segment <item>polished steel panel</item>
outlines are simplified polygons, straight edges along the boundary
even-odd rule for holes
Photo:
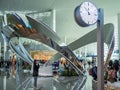
[[[77,61],[79,61],[78,59],[71,50],[74,50],[80,47],[80,46],[84,46],[85,44],[83,43],[84,39],[83,40],[84,36],[82,38],[82,43],[79,45],[80,44],[76,43],[77,46],[75,46],[75,43],[73,43],[68,46],[66,46],[62,47],[58,45],[55,41],[56,41],[59,39],[55,38],[55,36],[51,30],[49,30],[49,26],[48,28],[45,24],[42,24],[36,21],[28,16],[27,17],[30,22],[32,28],[23,27],[19,21],[19,20],[16,19],[12,14],[8,14],[8,24],[9,22],[8,26],[10,30],[11,27],[13,30],[8,36],[7,31],[3,31],[3,29],[2,32],[4,32],[9,39],[10,40],[14,37],[23,37],[33,39],[37,41],[41,42],[47,45],[56,50],[70,62],[73,67],[80,76],[85,77],[85,80],[83,77],[83,83],[80,84],[83,85],[83,84],[86,79],[86,77],[82,71],[82,67],[80,63]],[[19,47],[21,48],[20,52],[24,52],[25,55],[22,54],[22,55],[19,53],[17,49],[15,49],[15,46],[11,44],[13,49],[19,54],[20,54],[21,57],[24,57],[25,60],[27,56],[27,59],[30,59],[29,55],[26,52],[20,44]],[[91,32],[89,33],[85,36],[88,40],[86,44],[94,42],[96,40],[95,36],[96,34],[93,35],[93,32],[91,35]],[[112,40],[107,38],[109,37],[106,36],[107,39],[104,40],[107,40],[108,44]],[[93,36],[92,37],[94,38],[92,40],[90,37],[90,41],[89,38],[89,37]],[[113,25],[109,25],[110,28],[111,27]],[[96,32],[94,29],[94,33]],[[75,41],[78,42],[78,41],[79,40]],[[81,87],[83,86],[78,86]],[[107,26],[106,24],[105,26]],[[111,32],[110,30],[109,32]]]
[[[83,75],[85,74],[81,71],[82,69],[82,67],[80,63],[79,65],[78,59],[70,49],[66,46],[62,47],[60,46],[55,42],[56,38],[52,38],[53,33],[53,31],[51,35],[51,33],[45,34],[48,33],[44,31],[49,29],[48,27],[46,28],[47,27],[43,24],[41,24],[29,17],[28,18],[28,19],[30,22],[32,28],[23,27],[17,19],[13,19],[16,20],[16,23],[13,23],[13,20],[11,23],[10,18],[11,20],[10,16],[8,20],[9,24],[8,27],[12,28],[15,31],[9,35],[10,37],[8,38],[12,39],[12,37],[24,37],[36,40],[45,44],[56,50],[69,61],[78,74],[79,75],[86,78],[87,77]],[[24,59],[31,59],[30,57],[23,47],[23,46],[18,44],[19,50],[19,51],[17,50],[13,44],[13,42],[12,44],[10,39],[9,43],[10,41],[10,45],[14,50],[19,55]],[[29,62],[32,60],[26,60]],[[85,84],[84,80],[83,83],[80,85],[83,85],[84,82]],[[12,16],[12,17],[16,18],[13,16]],[[15,33],[15,35],[12,34]],[[83,87],[83,86],[79,86],[82,87]],[[24,54],[21,54],[22,53]]]
[[[97,41],[97,35],[96,37],[97,29],[98,28],[95,29],[90,32],[86,34],[82,37],[75,41],[69,44],[68,46],[71,50],[75,50],[83,46],[93,43]],[[109,47],[113,36],[114,34],[114,25],[111,23],[107,23],[109,24],[105,24],[104,27],[104,44],[105,42],[108,46]]]

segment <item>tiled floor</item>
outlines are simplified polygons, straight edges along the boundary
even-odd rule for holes
[[[33,87],[33,78],[31,74],[29,72],[25,73],[22,71],[24,70],[16,71],[16,76],[14,76],[10,70],[1,69],[0,67],[0,90],[36,90]],[[79,76],[73,77],[64,77],[55,76],[51,77],[38,77],[38,86],[39,90],[79,90],[77,89],[76,88],[76,86],[79,86],[83,77],[82,76],[78,77]],[[83,90],[92,90],[92,78],[88,73],[88,72],[86,73],[87,79],[87,80]],[[120,82],[119,82],[112,83],[113,86],[118,85],[116,86],[120,86]],[[18,87],[21,85],[22,88],[18,89]],[[26,81],[24,84],[23,81]],[[28,80],[28,81],[25,80],[29,79]],[[25,86],[26,88],[26,89],[24,88]],[[80,90],[82,89],[78,89]]]
[[[92,90],[92,78],[88,73],[87,71],[87,79],[86,84],[84,90]]]
[[[60,84],[59,79],[58,81],[57,77],[39,77],[38,80],[38,88],[40,88],[40,90],[74,90],[76,89],[72,89],[77,81],[79,79],[76,77],[70,77],[72,78],[67,77],[69,78],[65,80],[65,78],[63,77],[60,79],[63,80]],[[88,76],[86,84],[83,90],[92,90],[92,77],[88,75],[88,72],[87,75]],[[28,89],[26,90],[33,90],[33,79],[32,77],[32,81]]]
[[[39,89],[40,87],[40,90],[76,90],[75,87],[79,81],[80,78],[78,77],[59,77],[59,79],[55,77],[39,77],[38,80],[38,85],[37,85]],[[33,79],[32,77],[32,81],[27,90],[32,90],[33,88]]]
[[[40,90],[76,90],[75,87],[76,85],[80,85],[78,84],[80,83],[82,78],[80,77],[59,77],[55,76],[53,77],[39,77],[38,80],[38,88],[40,88]],[[30,80],[31,78],[31,80],[30,84],[26,84],[29,85],[26,87],[29,87],[25,90],[34,90],[33,85],[33,76],[32,78],[31,76],[30,73],[23,73],[22,71],[20,72],[15,72],[19,74],[16,75],[16,79],[11,73],[10,74],[8,70],[8,72],[3,70],[4,71],[0,70],[0,90],[16,90],[19,85],[20,84],[28,77],[31,77]],[[88,75],[88,72],[87,74],[88,78],[87,79],[86,86],[85,84],[84,90],[92,90],[92,77]]]

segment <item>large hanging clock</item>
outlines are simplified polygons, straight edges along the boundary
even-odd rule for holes
[[[75,17],[75,19],[77,23],[78,24],[83,27],[89,26],[96,23],[98,19],[98,10],[96,6],[91,2],[89,1],[84,1],[86,2],[82,2],[79,6],[77,6],[74,13]]]

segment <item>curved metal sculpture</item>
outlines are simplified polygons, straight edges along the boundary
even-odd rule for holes
[[[1,32],[3,36],[4,38],[5,36],[6,41],[9,42],[9,45],[13,51],[17,53],[22,59],[31,64],[33,63],[33,59],[29,56],[27,51],[25,49],[19,41],[19,44],[15,45],[13,43],[11,40],[11,34],[13,38],[14,36],[15,38],[16,34],[14,34],[14,30],[8,26],[5,26],[1,31]]]
[[[24,59],[29,60],[27,61],[31,63],[32,60],[30,60],[30,56],[26,53],[25,49],[20,45],[19,46],[19,50],[20,48],[19,52],[17,51],[15,47],[11,42],[10,40],[14,37],[24,37],[36,40],[37,41],[39,41],[47,45],[56,50],[62,55],[64,56],[69,63],[71,63],[71,64],[75,70],[78,74],[79,76],[84,77],[84,80],[82,77],[82,80],[79,80],[82,82],[83,80],[83,83],[80,85],[82,85],[86,82],[84,82],[86,80],[86,76],[84,74],[81,70],[81,68],[80,70],[81,66],[74,62],[78,61],[77,57],[75,56],[71,50],[67,47],[61,47],[55,42],[54,41],[56,40],[55,36],[57,35],[54,35],[54,37],[50,35],[53,35],[54,33],[51,34],[50,32],[51,32],[48,27],[46,28],[47,27],[43,24],[42,24],[27,16],[27,17],[30,22],[30,24],[32,28],[24,27],[21,23],[14,15],[10,14],[7,15],[8,19],[9,20],[7,20],[9,24],[7,27],[10,29],[11,27],[13,30],[14,31],[10,33],[8,37],[9,37],[10,41],[9,39],[9,44],[15,52]],[[4,34],[8,31],[3,31],[4,33]],[[78,86],[81,88],[84,86],[80,86]],[[20,54],[21,52],[25,54]],[[48,33],[45,33],[46,32]]]
[[[28,15],[27,17],[29,21],[32,28],[24,27],[22,25],[20,21],[12,14],[9,14],[7,15],[8,19],[9,20],[7,20],[9,24],[7,27],[8,27],[8,29],[12,28],[11,32],[8,34],[7,35],[7,31],[3,30],[2,31],[6,36],[7,37],[10,39],[12,39],[14,37],[24,37],[36,40],[41,42],[51,47],[56,50],[70,62],[73,67],[80,76],[85,77],[85,78],[82,79],[83,83],[81,83],[82,86],[84,82],[85,83],[84,81],[86,81],[86,78],[85,74],[80,70],[81,66],[82,65],[78,65],[78,59],[73,53],[71,50],[74,50],[80,47],[85,45],[96,41],[96,30],[94,30],[91,32],[87,34],[78,40],[74,42],[69,45],[64,47],[60,47],[55,41],[59,39],[55,38],[56,37],[58,36],[50,30],[47,26],[46,28],[46,25],[40,22],[38,22],[30,17]],[[111,31],[107,32],[106,29],[106,27],[110,27],[112,28],[114,27],[110,24],[106,24],[108,25],[105,25],[105,30],[106,32],[104,33],[108,33],[110,32],[110,34],[108,37],[108,35],[104,36],[105,40],[107,41],[105,41],[109,46],[111,41],[110,37],[109,36],[112,35],[113,29],[111,29]],[[22,55],[20,54],[21,57],[23,57],[23,59],[28,59],[31,64],[31,61],[33,60],[30,60],[31,58],[25,50],[21,45],[19,45],[20,49],[20,53],[21,52],[25,53]],[[10,41],[9,39],[10,45],[13,49],[14,48],[15,51],[19,54],[16,50],[14,44],[13,46],[11,42]],[[80,42],[81,41],[87,41],[84,43],[85,42]],[[81,43],[79,45],[79,42]],[[81,85],[80,87],[82,87]],[[109,28],[108,29],[109,31]]]
[[[108,51],[109,49],[107,56],[106,55],[106,60],[104,61],[106,61],[104,66],[106,67],[110,60],[112,53],[114,49],[115,38],[114,37],[114,28],[113,24],[109,23],[105,25],[104,26],[104,43],[106,43],[108,47]],[[92,43],[97,42],[97,36],[96,38],[97,29],[94,29],[94,30],[88,33],[82,37],[68,45],[68,48],[72,51],[73,51],[81,47]],[[57,53],[55,56],[58,57],[62,57]]]
[[[75,50],[83,46],[93,43],[97,41],[97,35],[96,37],[97,33],[96,35],[97,31],[96,33],[97,29],[95,29],[93,30],[82,37],[68,45],[68,46],[71,50]],[[112,23],[107,23],[109,24],[104,25],[104,41],[108,46],[109,47],[111,43],[114,33],[114,27]]]
[[[29,56],[31,55],[28,55],[28,53],[20,42],[19,43],[16,47],[12,42],[13,41],[9,41],[9,47],[10,45],[11,49],[13,49],[13,51],[17,53],[22,59],[31,64],[33,63],[33,59]]]
[[[108,50],[106,61],[104,65],[105,71],[107,66],[109,63],[110,59],[113,52],[115,43],[115,39],[114,34],[111,41],[111,42],[108,48],[109,48],[109,52]]]
[[[8,19],[8,23],[12,23],[11,24],[8,26],[14,29],[18,36],[19,38],[19,36],[28,38],[33,39],[37,41],[39,41],[47,45],[56,50],[64,56],[66,56],[64,57],[70,60],[67,60],[71,63],[73,63],[73,61],[78,60],[77,57],[73,54],[74,53],[69,51],[71,50],[67,51],[69,50],[66,51],[66,49],[69,49],[66,47],[60,47],[57,43],[52,40],[55,38],[51,38],[54,36],[51,37],[51,36],[53,33],[51,35],[50,31],[51,32],[48,27],[46,28],[44,24],[42,24],[31,18],[27,16],[28,19],[32,28],[29,28],[21,26],[21,24],[18,19],[11,14],[12,15],[8,14]],[[80,72],[79,75],[80,73],[83,74],[78,67],[75,66],[77,65],[71,64],[76,68],[77,72]],[[13,25],[13,20],[12,22],[9,20],[10,18],[10,17],[14,20],[15,20]],[[58,35],[53,35],[56,36]],[[50,37],[48,37],[49,35]],[[46,32],[48,33],[45,33]]]
[[[105,61],[105,66],[104,64],[105,68],[108,64],[110,60],[112,53],[114,49],[115,38],[114,37],[114,27],[112,23],[107,23],[109,24],[104,25],[104,43],[106,43],[108,47],[109,51],[108,49],[108,53]],[[68,45],[68,46],[72,51],[77,49],[83,46],[93,43],[97,41],[97,38],[96,33],[97,29],[94,29],[94,30],[88,33],[82,37]]]

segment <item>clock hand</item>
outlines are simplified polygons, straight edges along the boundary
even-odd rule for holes
[[[88,12],[88,9],[85,7],[84,7],[87,12]]]
[[[88,15],[90,15],[90,12],[88,10]]]
[[[87,14],[90,15],[89,8],[88,9],[85,7],[84,6],[85,10],[89,13]]]

